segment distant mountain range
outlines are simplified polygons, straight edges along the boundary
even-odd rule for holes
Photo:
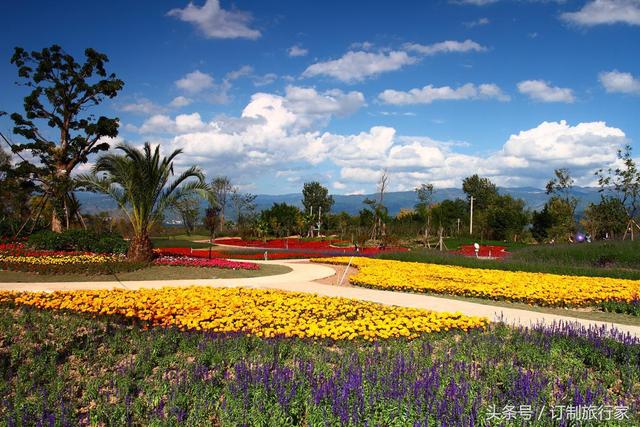
[[[549,197],[544,190],[531,187],[516,187],[514,188],[499,188],[500,194],[508,194],[515,198],[523,199],[530,210],[540,210]],[[84,212],[93,213],[104,211],[112,212],[117,210],[116,204],[104,195],[82,192],[78,192],[77,196],[81,203]],[[366,195],[333,195],[335,203],[332,209],[334,213],[344,211],[352,215],[358,213],[364,206],[362,201],[366,198],[377,198],[376,193]],[[385,194],[384,200],[390,214],[395,215],[403,208],[411,208],[417,203],[416,194],[412,191],[403,191],[401,192],[389,192]],[[269,195],[258,195],[255,200],[258,211],[270,208],[274,203],[286,203],[302,208],[302,194]],[[590,202],[597,203],[600,199],[600,194],[597,187],[574,187],[570,193],[580,200],[576,212],[581,213]],[[438,202],[446,199],[467,198],[460,188],[435,189],[433,201]]]

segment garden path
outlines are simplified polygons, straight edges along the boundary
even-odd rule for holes
[[[336,285],[340,278],[331,266],[306,262],[308,260],[288,260],[286,261],[257,261],[261,263],[284,265],[291,268],[290,272],[284,274],[251,278],[225,279],[203,279],[162,281],[160,277],[157,281],[66,282],[16,283],[0,283],[0,290],[21,290],[50,292],[56,290],[105,289],[128,289],[157,288],[169,286],[185,286],[244,287],[313,293],[326,296],[343,297],[385,304],[438,311],[459,312],[469,315],[486,317],[493,321],[501,320],[509,325],[530,326],[539,323],[550,323],[559,321],[580,323],[585,326],[612,326],[625,333],[640,337],[640,326],[615,324],[599,321],[517,309],[507,308],[419,294],[326,284],[316,282],[316,280],[325,279],[335,276]]]

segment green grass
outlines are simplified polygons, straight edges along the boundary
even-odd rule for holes
[[[168,266],[153,266],[134,271],[115,274],[93,275],[68,274],[44,275],[23,272],[5,271],[0,271],[0,283],[15,282],[25,283],[42,282],[85,282],[108,281],[124,281],[155,280],[162,281],[196,279],[220,279],[245,278],[284,274],[292,270],[288,267],[277,265],[265,264],[258,270],[239,270],[211,268]]]
[[[640,269],[640,241],[628,241],[601,241],[590,243],[554,245],[542,245],[528,246],[514,251],[510,259],[515,262],[528,262],[543,263],[549,265],[568,265],[592,268]]]
[[[637,390],[640,379],[640,345],[530,331],[516,331],[498,324],[485,331],[430,334],[413,341],[391,340],[373,345],[360,342],[328,342],[293,339],[261,339],[239,335],[229,336],[155,328],[146,331],[143,324],[113,317],[98,317],[0,305],[0,419],[8,425],[36,425],[41,419],[67,425],[232,426],[337,426],[347,424],[339,419],[343,410],[361,417],[349,425],[379,425],[396,426],[413,425],[414,420],[428,418],[428,425],[471,425],[460,418],[455,405],[461,402],[462,414],[477,410],[478,424],[483,426],[490,406],[515,405],[574,404],[574,398],[595,392],[594,405],[610,402],[629,405],[629,419],[609,426],[639,425]],[[416,399],[432,391],[441,407],[430,410],[413,406]],[[328,388],[327,396],[315,401],[312,391],[313,384]],[[548,410],[541,422],[535,418],[529,425],[537,427],[553,425]]]
[[[639,242],[614,242],[607,245],[595,243],[591,244],[547,246],[526,247],[514,250],[512,256],[502,260],[495,260],[477,259],[473,257],[465,257],[435,250],[419,249],[406,252],[380,254],[377,258],[413,262],[418,262],[460,266],[472,268],[480,268],[513,271],[539,272],[556,274],[597,277],[609,277],[636,280],[640,280],[640,249]],[[600,266],[592,261],[599,258],[603,252],[614,257],[614,262],[605,266]],[[634,250],[636,255],[633,260]]]

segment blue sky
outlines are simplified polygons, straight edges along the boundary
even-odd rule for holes
[[[136,144],[148,141],[161,144],[164,150],[184,148],[181,165],[198,164],[210,175],[227,175],[249,192],[275,194],[299,191],[306,180],[319,180],[334,193],[371,192],[384,168],[389,172],[391,190],[408,190],[425,181],[440,187],[458,186],[464,177],[477,172],[504,186],[543,185],[556,167],[568,167],[581,185],[592,184],[594,170],[615,165],[615,150],[627,142],[640,151],[640,0],[578,0],[574,1],[480,0],[413,2],[193,1],[136,1],[84,2],[65,0],[57,2],[2,2],[0,12],[5,19],[0,56],[0,79],[3,83],[0,110],[19,112],[25,89],[14,85],[16,69],[9,61],[15,45],[32,50],[58,43],[79,59],[85,47],[92,47],[110,56],[109,69],[125,81],[125,88],[116,99],[107,101],[98,112],[121,118],[120,140]],[[0,130],[10,134],[11,124],[6,118],[0,121]]]

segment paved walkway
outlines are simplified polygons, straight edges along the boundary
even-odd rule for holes
[[[517,309],[512,309],[419,294],[322,284],[314,281],[335,275],[335,270],[329,266],[306,262],[306,260],[288,260],[286,261],[258,261],[262,263],[285,265],[293,270],[284,274],[252,278],[176,280],[168,282],[160,280],[153,281],[95,282],[0,283],[0,290],[20,290],[43,291],[92,289],[135,289],[174,286],[180,287],[197,285],[219,287],[241,287],[313,293],[326,296],[344,297],[385,304],[439,311],[460,312],[467,315],[482,316],[494,321],[502,320],[506,323],[525,326],[541,323],[551,323],[555,321],[576,322],[586,326],[614,326],[619,330],[640,338],[640,326],[617,324]],[[336,284],[341,277],[335,277]]]

